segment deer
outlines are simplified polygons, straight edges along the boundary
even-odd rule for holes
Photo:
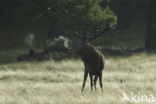
[[[89,41],[90,41],[99,37],[105,33],[105,32],[110,30],[115,29],[115,26],[109,27],[111,26],[106,26],[106,28],[101,31],[98,28],[98,24],[97,24],[89,31],[85,31],[85,30],[81,33],[77,31],[74,32],[74,34],[80,39],[78,40],[73,40],[70,45],[70,47],[73,53],[79,56],[82,61],[83,61],[84,65],[84,77],[81,92],[85,91],[84,90],[85,84],[89,73],[90,81],[90,85],[91,89],[91,93],[94,85],[95,90],[97,89],[96,84],[96,83],[99,78],[99,84],[101,88],[102,93],[103,91],[102,74],[103,68],[104,70],[105,62],[105,61],[103,53],[99,51],[96,47],[90,44]]]

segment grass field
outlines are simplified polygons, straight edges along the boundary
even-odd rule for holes
[[[91,93],[89,83],[89,78],[88,78],[84,92],[85,93],[81,93],[81,87],[83,79],[83,63],[79,60],[66,60],[58,62],[53,61],[37,62],[26,62],[2,64],[0,66],[0,104],[135,104],[135,102],[127,101],[122,101],[123,95],[122,93],[125,92],[129,97],[132,91],[135,94],[148,95],[152,95],[156,97],[156,75],[155,77],[156,71],[156,55],[148,55],[144,53],[140,53],[142,54],[138,54],[128,57],[124,57],[106,58],[106,65],[103,71],[103,80],[104,92],[101,92],[99,85],[97,84],[98,90]],[[144,101],[136,104],[152,104]],[[156,103],[151,103],[154,104]]]

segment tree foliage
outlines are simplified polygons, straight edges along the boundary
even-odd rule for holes
[[[24,34],[31,33],[41,37],[46,37],[46,34],[47,36],[49,30],[59,30],[68,32],[72,33],[75,29],[80,30],[84,29],[89,26],[93,26],[95,23],[99,23],[101,27],[105,27],[107,20],[107,24],[111,24],[112,25],[116,23],[117,19],[117,18],[112,11],[111,11],[108,6],[106,9],[101,8],[100,4],[101,0],[1,0],[0,7],[0,19],[1,25],[0,23],[1,31],[0,36],[1,38],[3,34],[6,34],[6,38],[12,37],[12,39],[17,40],[15,39],[22,38]],[[14,35],[11,34],[16,34]]]

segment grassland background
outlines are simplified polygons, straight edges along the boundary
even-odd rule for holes
[[[156,71],[156,54],[151,54],[141,53],[126,57],[106,57],[106,65],[103,71],[103,80],[104,92],[101,92],[99,85],[97,83],[98,90],[91,93],[89,83],[89,78],[88,78],[84,92],[85,93],[80,93],[83,79],[83,73],[84,69],[83,64],[80,59],[69,59],[61,61],[52,61],[54,60],[39,62],[15,62],[15,58],[21,51],[6,51],[1,53],[1,60],[3,59],[2,54],[8,56],[5,60],[11,57],[14,62],[8,61],[8,63],[0,63],[0,104],[136,104],[132,102],[122,102],[121,100],[123,96],[122,93],[124,92],[128,94],[132,92],[136,94],[140,93],[141,94],[152,95],[156,96],[156,87],[155,89],[156,83],[155,81],[156,77],[155,75]],[[147,102],[143,102],[142,104],[147,104]]]

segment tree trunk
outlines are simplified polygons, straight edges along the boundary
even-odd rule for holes
[[[151,52],[152,51],[156,51],[156,11],[155,13],[156,9],[156,0],[150,0],[148,10],[148,22],[145,26],[145,47],[147,51]]]

